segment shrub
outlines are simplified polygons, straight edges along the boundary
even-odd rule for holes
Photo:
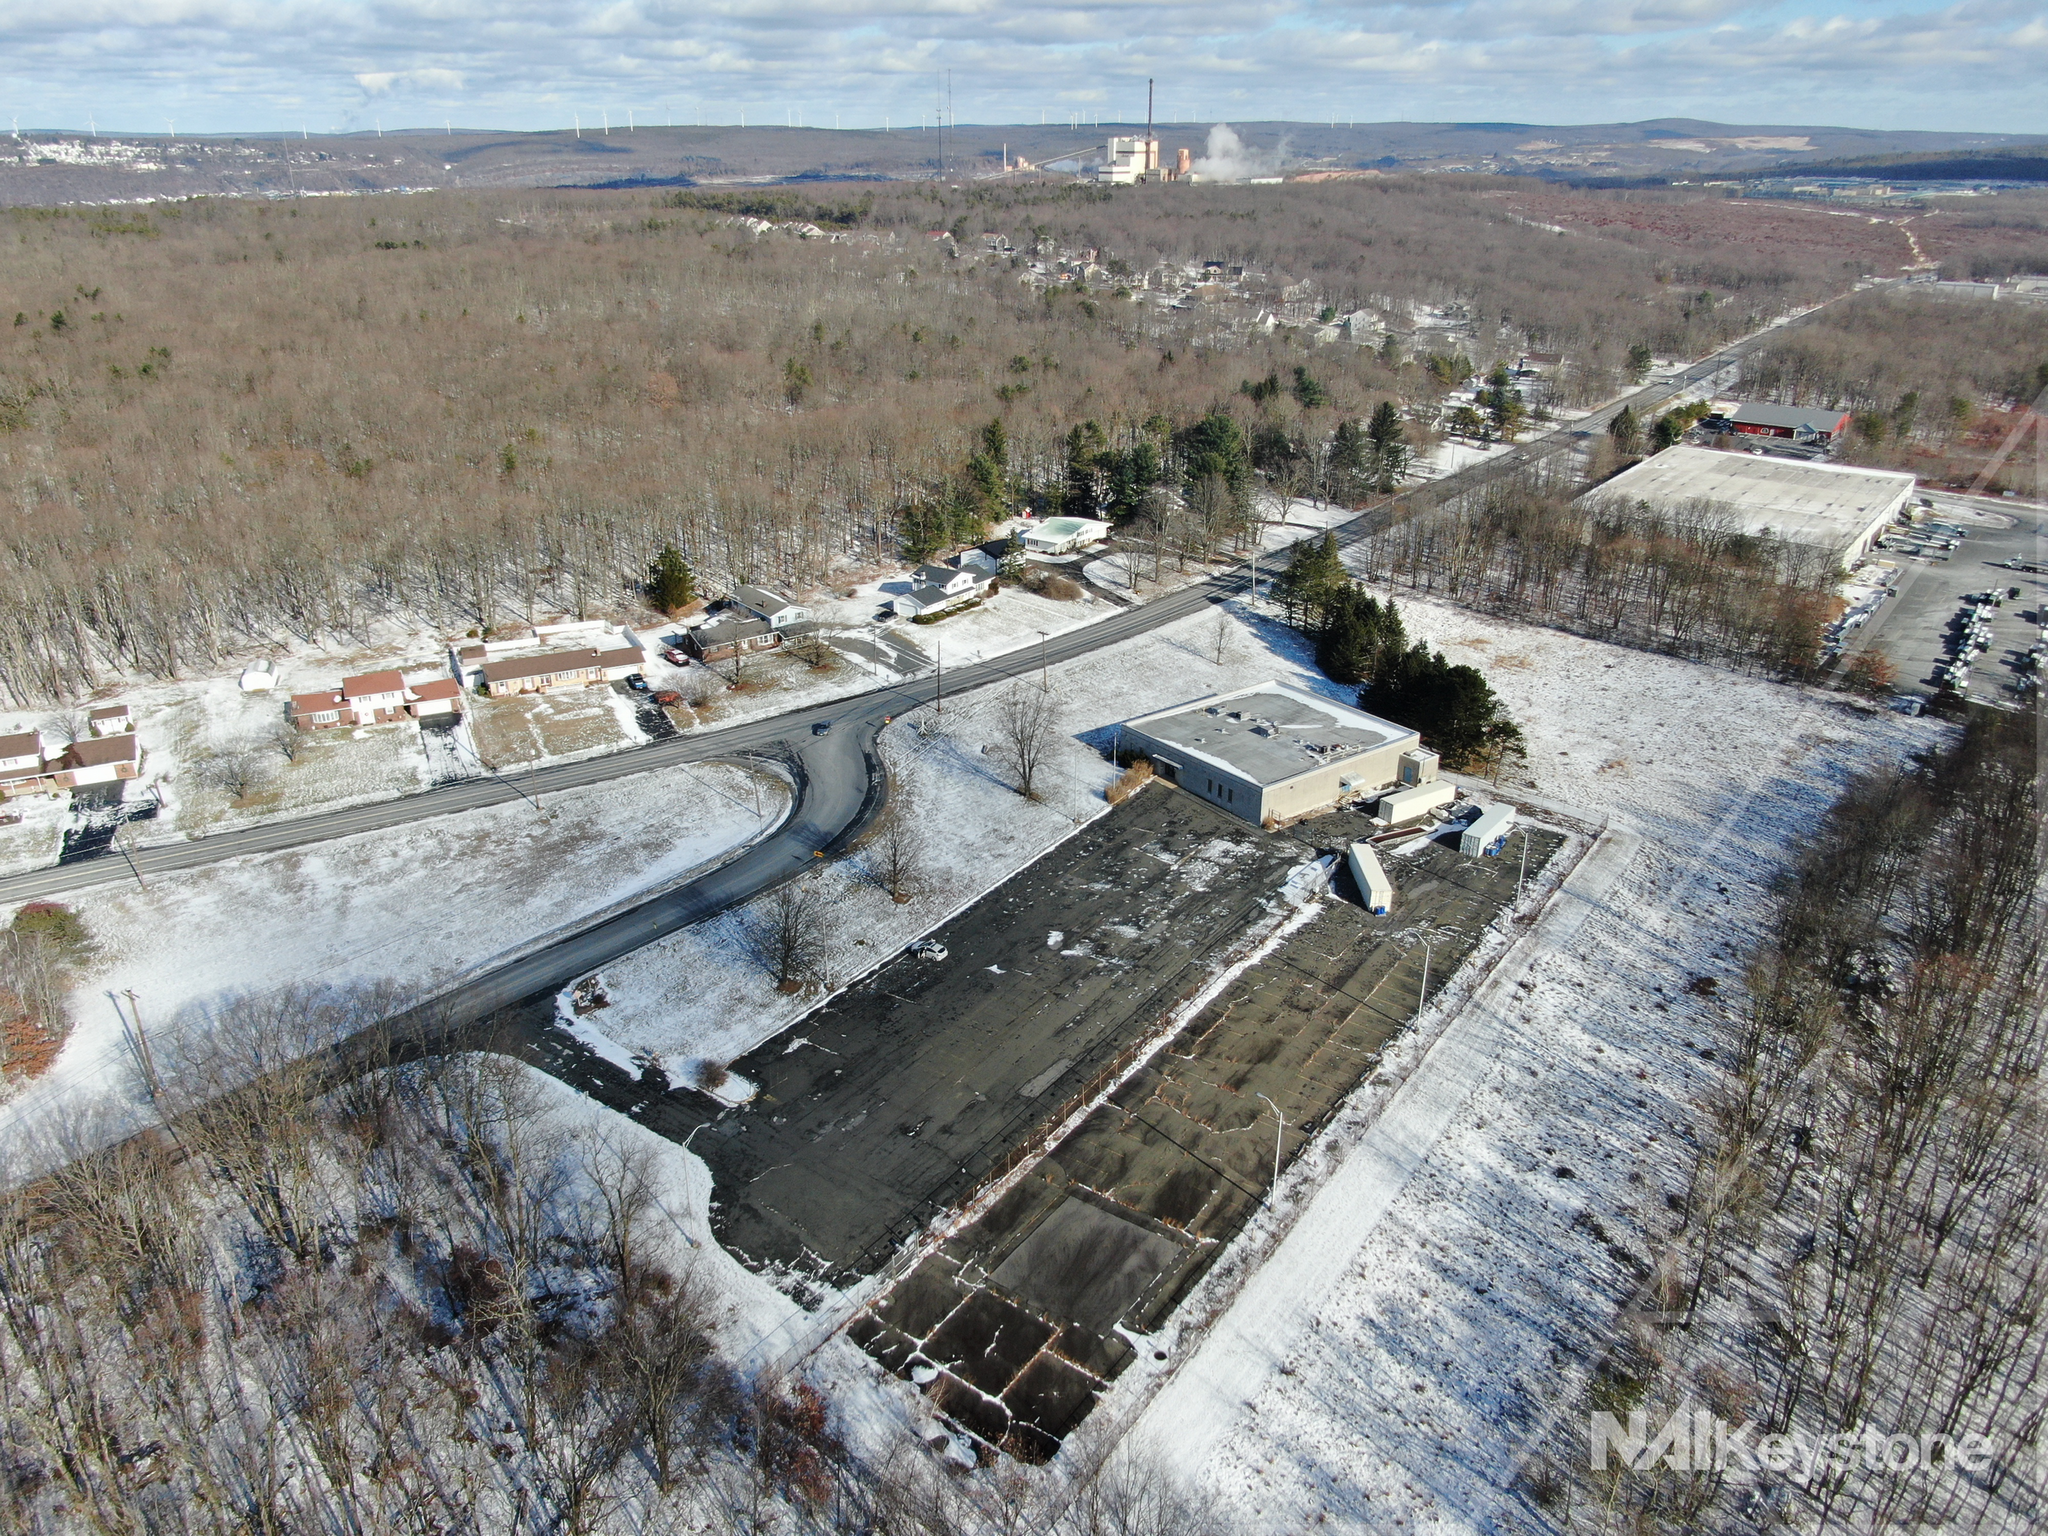
[[[13,932],[25,936],[37,936],[53,945],[66,961],[76,961],[83,958],[89,947],[89,938],[83,921],[74,910],[55,902],[33,902],[24,905],[17,913],[11,925]]]
[[[1141,758],[1132,762],[1108,788],[1104,793],[1109,805],[1120,805],[1153,778],[1153,769],[1148,759]]]

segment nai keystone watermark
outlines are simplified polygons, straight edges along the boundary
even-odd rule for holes
[[[1594,1412],[1589,1419],[1590,1467],[1599,1472],[1616,1463],[1628,1472],[1765,1472],[1790,1475],[1805,1483],[1852,1470],[1883,1475],[1980,1473],[1997,1461],[1998,1445],[1988,1436],[1976,1433],[1887,1433],[1870,1425],[1839,1433],[1812,1433],[1795,1426],[1783,1432],[1767,1432],[1755,1422],[1734,1423],[1688,1403],[1652,1431],[1644,1411],[1631,1412],[1625,1426],[1613,1413]]]

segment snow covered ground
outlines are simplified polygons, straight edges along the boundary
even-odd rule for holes
[[[131,883],[90,888],[73,900],[94,943],[94,963],[69,994],[74,1031],[52,1069],[0,1108],[0,1141],[99,1105],[119,1115],[138,1109],[116,998],[132,999],[152,1037],[202,1025],[210,1007],[226,996],[296,985],[348,987],[386,980],[429,993],[528,947],[554,931],[681,878],[778,824],[788,805],[781,781],[718,765],[689,765],[546,796],[539,810],[525,800],[278,854],[251,856],[151,880],[146,890]]]
[[[1542,795],[1609,818],[1615,841],[1588,859],[1586,900],[1567,893],[1429,1056],[1389,1055],[1391,1078],[1408,1082],[1379,1120],[1349,1113],[1290,1176],[1273,1223],[1239,1239],[1251,1251],[1294,1226],[1263,1269],[1228,1258],[1176,1317],[1222,1317],[1212,1330],[1159,1341],[1170,1361],[1118,1383],[1104,1409],[1174,1467],[1233,1530],[1481,1531],[1511,1520],[1516,1454],[1546,1413],[1566,1404],[1637,1276],[1617,1255],[1643,1256],[1669,1195],[1684,1191],[1686,1102],[1714,1076],[1747,938],[1761,921],[1789,839],[1825,810],[1849,772],[1931,743],[1933,724],[1856,710],[1840,700],[1423,603],[1402,603],[1412,633],[1485,670],[1529,736],[1532,775]],[[1693,977],[1711,978],[1717,997],[1686,992]]]
[[[1233,608],[1194,616],[1095,656],[1050,668],[1060,734],[1039,775],[1037,803],[1020,798],[1001,766],[995,717],[1002,691],[996,687],[947,702],[929,737],[919,734],[929,707],[891,727],[883,740],[899,790],[906,783],[922,846],[923,886],[913,901],[897,906],[875,882],[865,856],[830,865],[815,875],[830,915],[830,941],[820,971],[832,989],[855,979],[1108,809],[1103,792],[1115,775],[1098,744],[1117,721],[1154,708],[1277,676],[1346,699],[1356,693],[1322,679],[1301,636],[1277,622]],[[750,937],[760,918],[741,909],[645,948],[603,972],[613,1005],[585,1019],[624,1047],[655,1050],[672,1061],[733,1058],[778,1032],[819,1000],[777,993]]]

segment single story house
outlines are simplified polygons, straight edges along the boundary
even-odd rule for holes
[[[769,589],[753,585],[742,585],[733,592],[731,600],[777,631],[808,619],[811,615],[808,609]]]
[[[124,704],[116,704],[91,709],[88,713],[88,725],[91,736],[104,737],[134,731],[134,722],[130,707]]]
[[[56,765],[55,782],[61,788],[74,788],[85,785],[138,777],[140,755],[138,738],[132,733],[118,733],[104,738],[89,737],[72,743]]]
[[[547,691],[553,688],[587,686],[623,678],[645,666],[645,652],[636,646],[601,651],[593,647],[485,662],[479,670],[482,687],[494,698],[522,693]]]
[[[692,658],[705,663],[728,659],[741,654],[773,649],[783,642],[779,628],[762,618],[728,617],[717,621],[688,628],[681,636],[681,648]]]
[[[1108,523],[1092,519],[1069,517],[1056,517],[1026,531],[1023,538],[1024,548],[1031,553],[1045,555],[1063,555],[1104,541],[1112,531]]]
[[[1420,745],[1418,732],[1279,681],[1268,681],[1143,715],[1122,724],[1124,740],[1147,754],[1159,776],[1255,824],[1272,819],[1287,821],[1332,804],[1346,796],[1376,791],[1400,781],[1406,756]],[[1419,770],[1422,759],[1407,758]]]
[[[1729,420],[1734,434],[1780,438],[1825,446],[1848,429],[1850,413],[1837,408],[1781,406],[1775,404],[1745,402],[1740,405]]]

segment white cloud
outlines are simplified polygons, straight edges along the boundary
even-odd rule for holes
[[[1593,121],[1652,117],[2048,132],[2048,93],[2040,89],[2048,0],[1968,0],[1940,7],[1896,0],[1486,0],[1186,0],[380,0],[82,0],[61,9],[30,0],[0,0],[0,80],[25,124],[80,125],[88,114],[152,125],[171,113],[200,132],[263,126],[274,116],[351,112],[369,97],[421,103],[458,97],[474,124],[548,128],[607,109],[732,121],[742,106],[763,117],[801,109],[811,121],[909,121],[932,100],[932,71],[950,68],[963,121],[1031,121],[1063,101],[1091,100],[1109,114],[1142,110],[1146,77],[1156,77],[1162,118]]]
[[[426,67],[397,71],[359,72],[353,77],[367,96],[386,96],[396,90],[445,93],[462,90],[464,83],[464,74],[450,69]]]

